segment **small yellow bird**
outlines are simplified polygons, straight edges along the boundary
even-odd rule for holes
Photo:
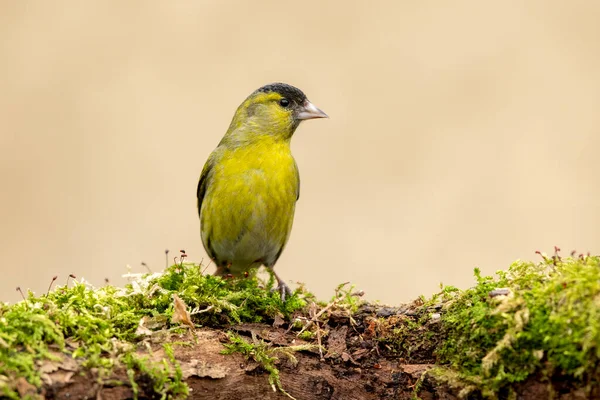
[[[201,237],[205,249],[217,267],[216,275],[228,275],[239,276],[251,268],[263,265],[272,270],[287,242],[292,226],[296,202],[299,197],[300,187],[299,172],[290,148],[291,138],[302,120],[328,117],[325,113],[312,104],[301,90],[285,83],[274,83],[262,87],[251,94],[238,108],[226,133],[217,147],[209,157],[202,171],[197,189],[198,209],[201,226]],[[282,299],[291,292],[287,285],[275,274]]]

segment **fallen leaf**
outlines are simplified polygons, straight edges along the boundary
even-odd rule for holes
[[[172,323],[182,323],[188,326],[194,330],[194,325],[191,319],[190,314],[187,310],[187,305],[175,294],[173,295],[174,303],[174,311],[173,316],[171,320]]]

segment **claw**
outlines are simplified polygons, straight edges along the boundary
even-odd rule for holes
[[[279,283],[277,289],[279,291],[281,298],[282,302],[285,302],[286,296],[290,296],[292,295],[292,291],[291,290],[283,281],[279,281]]]
[[[291,290],[282,279],[280,279],[278,275],[273,271],[272,267],[267,269],[276,276],[275,277],[278,283],[276,290],[280,293],[281,299],[284,302],[287,296],[291,296],[292,295],[292,291]]]

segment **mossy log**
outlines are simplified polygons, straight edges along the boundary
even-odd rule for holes
[[[286,398],[307,399],[473,399],[486,398],[513,399],[600,399],[600,257],[588,256],[562,258],[557,254],[538,263],[515,262],[507,271],[500,271],[495,278],[482,276],[476,271],[477,284],[466,291],[444,286],[438,294],[397,307],[365,303],[351,287],[339,285],[331,302],[318,302],[301,288],[284,303],[264,287],[271,285],[253,277],[243,280],[228,281],[203,274],[199,265],[180,263],[162,273],[137,277],[124,290],[110,287],[92,289],[81,283],[38,297],[31,295],[21,303],[0,306],[0,393],[8,398],[99,399],[153,398],[268,399]]]

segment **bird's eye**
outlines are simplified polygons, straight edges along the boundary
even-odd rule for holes
[[[285,108],[289,106],[290,105],[290,101],[288,99],[284,98],[283,98],[279,100],[279,104],[280,106]]]

